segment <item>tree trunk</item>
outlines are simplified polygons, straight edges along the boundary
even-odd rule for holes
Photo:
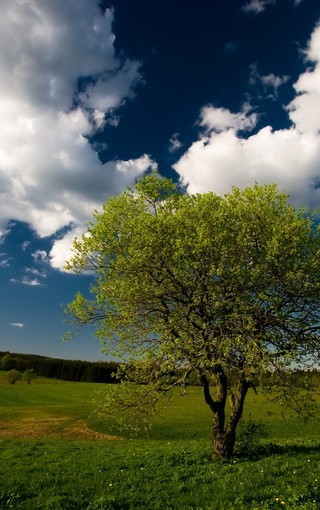
[[[210,382],[205,374],[200,374],[200,380],[203,387],[205,403],[209,406],[213,416],[212,429],[212,457],[216,459],[219,458],[228,458],[233,455],[236,438],[236,429],[243,412],[244,401],[250,384],[249,382],[241,378],[234,392],[228,386],[228,380],[222,368],[218,364],[215,368],[214,374],[216,377],[216,386],[217,400],[213,399],[210,392]],[[230,402],[231,410],[229,419],[226,424],[226,418],[225,414],[226,402],[228,395]]]
[[[217,434],[213,434],[212,441],[212,457],[215,459],[223,458],[225,459],[231,457],[233,455],[236,438],[235,430],[231,432],[224,432]]]
[[[236,440],[236,429],[243,413],[244,402],[249,386],[248,382],[241,381],[238,386],[236,395],[230,393],[229,395],[231,406],[231,413],[225,428],[223,425],[223,421],[221,419],[221,411],[219,412],[213,413],[212,441],[212,457],[216,459],[219,458],[228,458],[232,456],[234,452],[234,448]]]

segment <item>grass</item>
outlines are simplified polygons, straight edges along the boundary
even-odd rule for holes
[[[199,388],[190,388],[187,397],[177,396],[163,412],[163,416],[155,419],[148,441],[142,434],[138,438],[113,441],[103,439],[102,433],[114,434],[112,421],[98,419],[92,415],[91,400],[102,385],[43,380],[39,378],[30,385],[19,383],[13,386],[5,384],[0,371],[0,433],[10,424],[12,430],[30,421],[35,431],[42,420],[49,424],[44,434],[40,426],[38,438],[0,438],[0,509],[55,510],[159,509],[258,510],[283,508],[312,510],[320,508],[320,442],[319,421],[314,419],[305,424],[289,414],[284,422],[278,405],[267,406],[264,398],[251,394],[247,403],[245,420],[265,423],[266,437],[261,438],[254,450],[237,455],[230,461],[212,461],[210,457],[210,416],[203,402]],[[84,423],[87,431],[93,428],[101,435],[95,436],[83,435],[82,439],[75,438],[68,427],[72,423]],[[60,432],[56,428],[60,422]]]

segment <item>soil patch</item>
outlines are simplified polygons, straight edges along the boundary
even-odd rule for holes
[[[89,428],[84,420],[71,420],[67,417],[58,418],[34,419],[35,418],[27,419],[29,418],[14,421],[0,422],[0,438],[21,438],[25,439],[40,438],[71,439],[102,440],[115,440],[120,439],[119,437],[100,433]]]

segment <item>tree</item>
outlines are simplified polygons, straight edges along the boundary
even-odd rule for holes
[[[0,365],[0,369],[3,370],[7,370],[11,369],[15,361],[13,357],[8,353],[1,358]]]
[[[23,374],[23,379],[27,384],[31,384],[31,381],[36,378],[36,374],[34,370],[35,369],[26,369]]]
[[[94,298],[88,299],[79,293],[68,307],[71,322],[76,325],[95,324],[105,351],[126,360],[123,370],[124,383],[112,391],[122,391],[122,399],[118,394],[114,401],[129,406],[147,406],[156,401],[191,371],[196,372],[203,388],[204,399],[212,413],[212,452],[214,457],[228,457],[233,454],[237,426],[241,418],[247,393],[261,372],[271,372],[276,375],[291,367],[318,360],[320,319],[320,233],[313,214],[305,210],[296,211],[288,202],[288,196],[280,192],[275,185],[255,186],[244,190],[234,189],[223,197],[210,193],[192,195],[180,194],[171,181],[152,174],[142,179],[133,190],[129,190],[105,203],[101,212],[96,212],[86,234],[74,242],[74,255],[66,267],[78,273],[90,271],[96,276],[91,291]],[[127,387],[134,382],[143,383],[135,399]],[[172,384],[166,384],[165,374],[176,372],[180,374]],[[284,381],[281,395],[288,399],[288,387]],[[231,411],[226,413],[227,400]]]
[[[12,369],[7,372],[7,378],[11,385],[15,384],[18,381],[22,379],[22,373],[15,369]]]

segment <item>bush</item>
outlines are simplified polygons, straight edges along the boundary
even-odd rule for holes
[[[34,369],[27,369],[23,374],[23,380],[28,384],[30,384],[32,380],[36,377],[36,373],[35,373]]]
[[[238,452],[241,454],[249,454],[255,451],[259,443],[262,438],[267,438],[268,436],[265,426],[261,421],[257,422],[253,421],[250,416],[249,419],[242,422],[239,427],[238,439],[237,444]]]
[[[10,384],[14,384],[18,381],[22,379],[22,373],[15,369],[12,369],[7,372],[7,378],[10,383]]]

